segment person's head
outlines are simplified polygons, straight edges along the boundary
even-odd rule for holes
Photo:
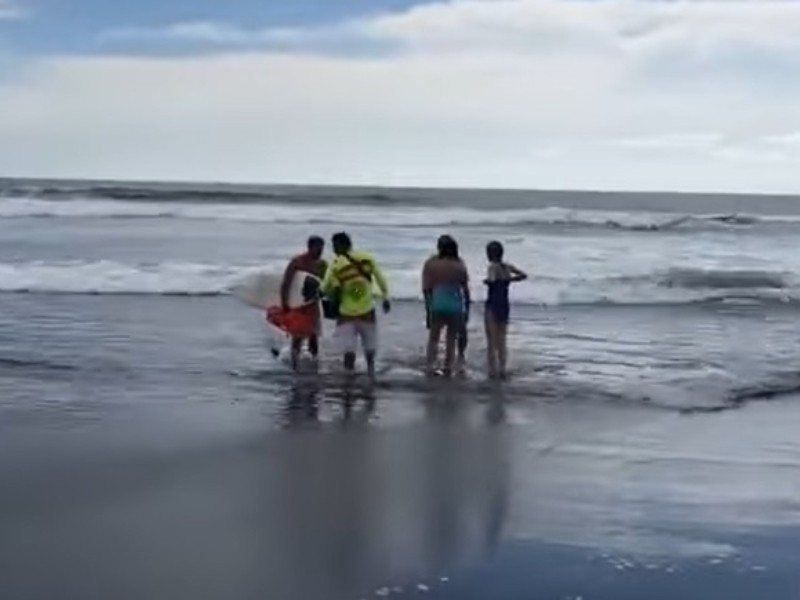
[[[307,241],[307,245],[308,253],[312,258],[317,259],[321,258],[323,253],[325,244],[324,239],[318,236],[310,236]]]
[[[438,258],[459,258],[459,252],[458,245],[454,238],[448,235],[442,235],[437,242]]]
[[[486,250],[486,254],[489,261],[493,263],[497,263],[502,262],[504,254],[504,248],[502,244],[498,241],[493,241],[487,244]]]
[[[349,235],[343,231],[332,235],[332,244],[334,252],[338,255],[344,254],[348,252],[352,249],[352,241]]]

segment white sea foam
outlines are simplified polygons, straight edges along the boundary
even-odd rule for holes
[[[71,261],[0,263],[0,292],[29,293],[173,295],[224,295],[234,285],[255,272],[281,273],[285,264],[221,264],[168,261],[154,264],[143,263],[139,264],[101,260],[97,261]],[[516,286],[512,294],[513,300],[518,303],[551,305],[568,304],[678,304],[713,300],[731,302],[792,301],[800,296],[800,291],[789,276],[774,273],[705,271],[698,269],[661,273],[625,278],[598,278],[542,277]],[[400,300],[420,300],[418,269],[386,269],[394,298]],[[475,299],[480,300],[484,293],[478,277],[474,277],[473,292]]]
[[[224,293],[230,285],[249,274],[258,271],[258,267],[217,265],[211,264],[168,262],[151,265],[138,265],[102,260],[98,261],[31,262],[23,263],[0,263],[0,291],[9,292],[91,294],[104,294],[203,295]]]
[[[172,201],[136,201],[105,199],[50,200],[26,197],[0,198],[0,218],[145,218],[154,219],[163,218],[242,221],[247,222],[370,225],[390,225],[398,227],[442,226],[449,225],[479,226],[483,225],[541,227],[551,226],[601,228],[638,231],[657,231],[740,228],[768,222],[797,223],[797,219],[792,217],[768,220],[737,215],[684,216],[679,214],[641,211],[631,212],[592,210],[578,210],[559,207],[496,210],[449,207],[347,204],[273,203],[228,203]]]

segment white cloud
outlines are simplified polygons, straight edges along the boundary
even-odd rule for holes
[[[312,43],[316,40],[351,40],[393,42],[405,49],[474,51],[477,47],[518,52],[570,48],[593,52],[603,49],[610,52],[660,50],[667,45],[688,52],[706,53],[739,45],[773,48],[797,48],[800,44],[800,3],[792,0],[689,0],[671,1],[611,0],[452,0],[419,5],[405,11],[317,26],[293,28],[243,28],[223,23],[203,22],[180,23],[158,28],[134,28],[106,32],[105,38],[162,38],[224,44]]]
[[[756,146],[725,146],[714,150],[712,154],[714,157],[735,162],[742,162],[748,164],[760,163],[783,162],[792,159],[786,152],[772,148],[760,148]]]
[[[800,106],[794,86],[800,25],[800,3],[769,0],[754,2],[639,2],[616,0],[458,0],[315,28],[247,30],[208,22],[178,24],[157,31],[129,30],[106,34],[104,40],[161,38],[224,45],[225,53],[181,58],[111,57],[48,59],[24,79],[0,88],[0,162],[7,174],[390,184],[627,188],[797,190],[798,154],[779,147],[775,140],[800,130]],[[361,41],[358,55],[323,56],[318,46]],[[374,42],[385,51],[371,54],[363,50]]]
[[[704,151],[718,146],[724,140],[722,135],[715,133],[666,133],[660,135],[641,137],[626,138],[618,140],[610,140],[610,145],[628,149],[653,150],[667,150]]]
[[[514,49],[527,48],[538,52],[544,47],[554,48],[575,47],[593,51],[604,49],[608,51],[633,50],[639,52],[649,48],[673,45],[687,51],[702,51],[738,43],[771,46],[784,45],[796,48],[800,43],[800,3],[783,0],[731,1],[543,0],[462,0],[454,2],[423,5],[397,15],[389,15],[363,24],[363,30],[370,35],[390,38],[414,47],[472,49],[477,44]]]
[[[131,40],[154,40],[163,39],[181,42],[195,42],[226,46],[250,46],[268,44],[282,44],[287,45],[312,42],[327,37],[331,37],[335,28],[308,30],[289,28],[275,28],[250,30],[224,23],[209,21],[192,21],[172,24],[161,28],[146,28],[134,27],[115,29],[101,33],[99,37],[100,41],[110,43]],[[344,31],[338,37],[344,37]]]
[[[248,29],[222,22],[206,21],[191,21],[175,23],[157,28],[131,27],[114,29],[103,32],[99,35],[99,41],[106,44],[135,41],[164,41],[176,43],[196,43],[224,47],[241,47],[282,49],[287,50],[308,47],[317,47],[321,44],[343,44],[351,41],[376,42],[377,38],[370,36],[365,28],[369,21],[347,21],[322,27],[299,28],[291,27]]]
[[[800,131],[795,131],[789,133],[765,136],[761,141],[765,144],[774,146],[794,148],[800,149]]]

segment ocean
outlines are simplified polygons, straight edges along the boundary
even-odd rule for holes
[[[793,249],[800,232],[800,201],[770,196],[459,190],[0,180],[0,571],[0,598],[205,598],[352,599],[372,597],[491,598],[800,598],[798,527],[800,523],[800,368],[800,261]],[[312,233],[328,239],[337,230],[350,233],[357,248],[373,253],[388,277],[395,308],[380,320],[379,380],[375,386],[343,382],[327,327],[320,375],[294,375],[267,351],[275,338],[259,312],[237,303],[227,290],[254,271],[280,273]],[[425,329],[419,286],[420,268],[443,232],[458,239],[480,302],[487,241],[502,240],[508,260],[532,275],[513,289],[509,382],[487,382],[479,301],[471,320],[467,379],[429,382],[421,374]]]

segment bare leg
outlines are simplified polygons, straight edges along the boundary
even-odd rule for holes
[[[319,368],[319,345],[318,336],[314,335],[308,339],[308,348],[309,352],[312,357],[313,363],[312,368],[317,372]]]
[[[466,360],[465,355],[468,342],[468,333],[466,324],[462,324],[464,325],[459,329],[457,337],[457,345],[458,355],[456,363],[456,370],[460,373],[464,372]]]
[[[376,351],[365,351],[365,361],[366,359],[368,378],[375,380],[375,363]]]
[[[434,370],[438,354],[438,348],[441,335],[442,327],[441,323],[437,320],[432,320],[429,331],[428,342],[426,356],[426,373],[430,375]]]
[[[355,369],[356,356],[355,352],[348,352],[344,354],[344,368],[347,373],[352,374]]]
[[[314,359],[317,359],[319,354],[319,343],[317,335],[313,335],[308,338],[308,348],[309,352]]]
[[[357,344],[355,338],[355,325],[351,322],[338,322],[336,334],[340,338],[339,340],[342,345],[343,355],[343,364],[344,370],[347,375],[352,375],[355,369]]]
[[[445,369],[444,367],[445,374],[449,376],[452,372],[455,354],[456,345],[458,333],[458,328],[448,325],[446,329],[446,340],[445,363]]]
[[[303,338],[292,338],[291,343],[291,367],[294,371],[298,369],[299,358],[301,351],[303,342]]]
[[[496,350],[496,325],[491,315],[487,312],[485,319],[485,327],[487,342],[487,353],[489,377],[494,379],[497,375]]]
[[[497,348],[499,368],[499,376],[504,379],[507,377],[507,326],[506,322],[501,324],[497,324]]]
[[[364,352],[368,376],[371,380],[375,380],[375,367],[377,347],[377,325],[374,323],[362,323],[358,330],[358,334]]]

